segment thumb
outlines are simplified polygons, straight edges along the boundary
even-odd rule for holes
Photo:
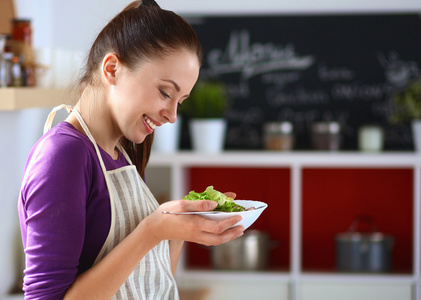
[[[217,203],[216,201],[208,200],[194,200],[196,201],[184,200],[186,201],[185,206],[187,211],[210,211],[214,209],[217,205]]]

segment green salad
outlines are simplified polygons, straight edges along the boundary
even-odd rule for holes
[[[243,206],[236,204],[233,200],[233,198],[229,197],[222,193],[214,189],[213,186],[208,186],[204,192],[198,193],[194,191],[190,191],[188,195],[185,196],[181,199],[188,200],[212,200],[217,202],[218,204],[214,210],[214,211],[229,212],[237,212],[246,210]]]

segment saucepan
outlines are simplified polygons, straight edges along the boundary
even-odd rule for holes
[[[243,236],[227,243],[211,247],[211,259],[214,269],[223,270],[254,271],[267,269],[270,248],[271,249],[276,243],[270,240],[269,234],[263,231],[255,230],[247,230]]]
[[[394,241],[394,237],[377,231],[376,226],[371,216],[358,216],[353,222],[347,232],[336,235],[336,263],[338,271],[351,272],[390,272],[392,261],[392,253]],[[356,229],[363,224],[368,225],[369,231],[367,232],[360,232]]]

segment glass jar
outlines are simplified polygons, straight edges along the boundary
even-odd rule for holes
[[[340,123],[331,121],[333,122],[319,122],[313,123],[312,128],[312,142],[314,150],[324,150],[335,151],[340,149],[341,141],[341,128]]]
[[[27,19],[13,19],[12,22],[12,40],[17,41],[23,42],[26,44],[31,45],[32,40],[32,36],[31,21]]]
[[[359,148],[362,151],[374,152],[378,152],[382,150],[383,148],[384,137],[383,130],[380,126],[372,125],[367,125],[359,128],[358,136]]]
[[[13,53],[9,52],[5,52],[4,54],[3,52],[3,60],[0,67],[0,87],[8,87],[12,86],[13,75],[12,74],[12,63]]]
[[[265,123],[264,128],[264,144],[266,150],[270,150],[287,151],[292,150],[294,145],[293,126],[290,122],[284,121],[286,122],[273,122]]]

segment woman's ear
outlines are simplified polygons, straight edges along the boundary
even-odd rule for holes
[[[103,58],[101,73],[103,78],[107,83],[111,85],[115,85],[116,84],[117,74],[117,69],[120,65],[120,62],[117,56],[113,53],[109,53]]]

